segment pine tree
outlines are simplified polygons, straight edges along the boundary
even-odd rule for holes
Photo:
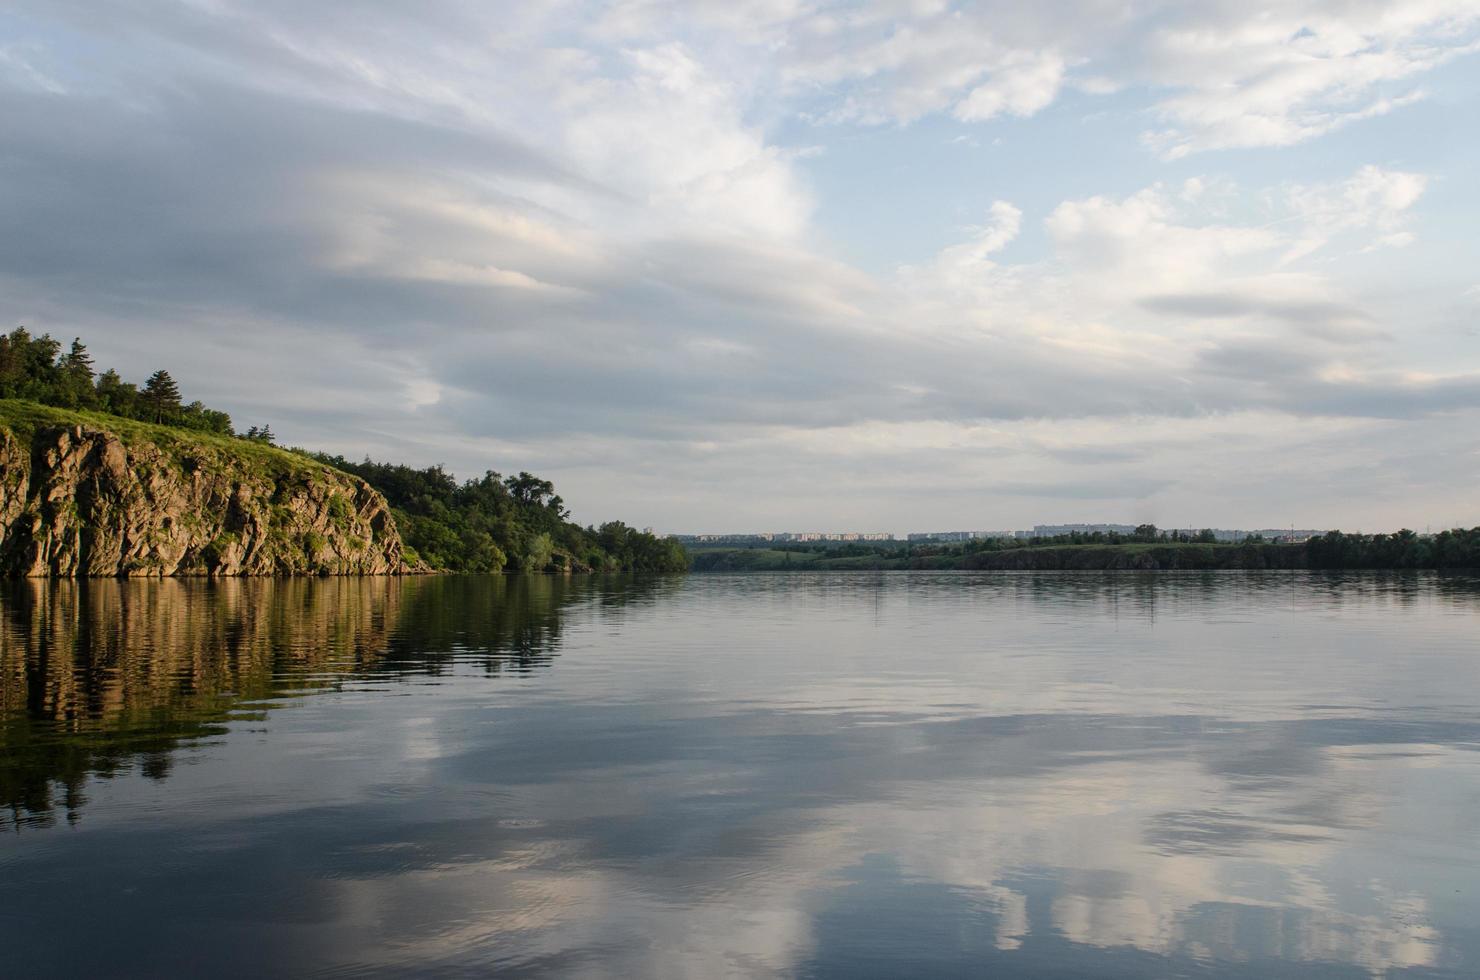
[[[58,395],[65,405],[72,406],[92,407],[98,401],[94,386],[94,375],[92,358],[79,338],[74,338],[69,352],[61,357],[59,363],[61,378]]]
[[[172,418],[179,413],[181,406],[181,398],[178,386],[167,371],[158,370],[149,377],[142,392],[142,400],[156,422],[162,422]]]
[[[91,385],[94,377],[93,361],[85,346],[81,343],[80,338],[74,338],[69,353],[63,356],[61,365],[66,376],[71,379],[77,379],[86,384]]]

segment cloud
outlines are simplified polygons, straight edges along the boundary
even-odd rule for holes
[[[1055,99],[1063,81],[1065,66],[1061,57],[1053,52],[1032,54],[1016,54],[996,68],[985,82],[972,88],[953,108],[952,115],[964,122],[981,122],[1005,113],[1021,117],[1031,116],[1050,105]]]
[[[1286,261],[1302,257],[1319,249],[1335,236],[1352,231],[1375,231],[1379,233],[1366,247],[1366,251],[1384,247],[1405,247],[1413,243],[1415,235],[1402,229],[1409,210],[1421,197],[1430,181],[1427,175],[1400,171],[1391,171],[1369,164],[1342,183],[1293,187],[1288,190],[1288,205],[1294,217],[1304,224],[1303,233],[1286,253]]]
[[[0,162],[0,222],[25,231],[0,240],[0,314],[37,329],[89,337],[101,362],[142,377],[163,359],[195,394],[301,444],[450,465],[462,474],[527,467],[552,474],[584,520],[618,513],[640,523],[699,526],[722,518],[783,522],[795,511],[902,531],[923,471],[963,517],[995,499],[1032,524],[1030,497],[1106,500],[1105,509],[1191,505],[1242,473],[1197,437],[1265,448],[1288,480],[1307,479],[1281,425],[1357,452],[1354,433],[1412,419],[1436,453],[1454,449],[1479,405],[1472,357],[1435,357],[1409,345],[1418,317],[1350,271],[1372,250],[1428,247],[1417,212],[1436,175],[1354,161],[1337,178],[1243,181],[1224,175],[1087,186],[1073,192],[1005,185],[950,213],[959,230],[871,270],[842,260],[818,222],[817,175],[778,134],[810,117],[849,127],[943,115],[1002,122],[1046,110],[1085,71],[1132,87],[1153,68],[1160,92],[1179,92],[1172,61],[1136,61],[1138,12],[1092,2],[1046,10],[925,4],[849,9],[782,1],[758,4],[527,5],[513,11],[428,3],[413,16],[389,5],[346,11],[285,4],[163,5],[148,12],[61,2],[30,9],[34,37],[6,47],[0,89],[8,146]],[[1440,4],[1378,26],[1386,37],[1463,37],[1467,18]],[[1115,55],[1101,64],[1083,38],[1097,29]],[[1168,12],[1181,26],[1230,13]],[[1452,492],[1408,487],[1447,508]],[[13,70],[19,57],[55,84]],[[913,192],[911,176],[876,193]]]
[[[904,266],[899,272],[907,280],[923,281],[926,288],[935,288],[943,284],[960,289],[979,288],[987,284],[987,278],[999,267],[991,257],[1006,248],[1021,233],[1022,211],[1009,202],[999,200],[992,203],[988,211],[987,224],[969,229],[968,240],[941,250],[927,271]]]
[[[1233,262],[1267,252],[1279,238],[1278,232],[1266,227],[1186,220],[1185,186],[1176,194],[1162,185],[1149,188],[1123,198],[1100,196],[1062,202],[1046,219],[1046,228],[1060,257],[1074,266],[1092,268],[1103,278],[1106,291],[1120,293],[1130,290],[1158,290],[1184,287],[1227,274]]]
[[[1412,4],[1382,3],[1365,0],[1306,0],[1282,5],[1251,19],[1245,5],[1230,3],[1199,4],[1154,27],[1134,70],[1143,81],[1170,88],[1170,94],[1156,102],[1154,113],[1167,128],[1146,133],[1146,142],[1171,159],[1208,149],[1289,145],[1311,139],[1357,120],[1382,115],[1422,97],[1422,90],[1406,82],[1476,48],[1480,14],[1467,0],[1441,0]]]
[[[739,48],[771,64],[765,85],[813,107],[815,117],[839,123],[900,124],[943,113],[968,123],[1034,115],[1052,106],[1066,87],[1089,94],[1143,92],[1157,127],[1142,133],[1146,145],[1170,159],[1215,149],[1286,146],[1312,139],[1359,120],[1386,114],[1425,97],[1418,78],[1480,48],[1480,14],[1468,0],[1398,3],[1391,0],[1294,0],[1251,16],[1248,5],[1230,0],[1180,5],[1130,5],[1081,0],[1026,6],[1015,3],[875,3],[862,6],[823,2],[682,5],[644,1],[615,5],[602,23],[626,42],[658,35],[676,20],[686,23],[695,39],[736,59]]]
[[[57,95],[66,93],[65,86],[35,62],[44,58],[44,50],[33,44],[0,44],[0,77],[15,87]]]

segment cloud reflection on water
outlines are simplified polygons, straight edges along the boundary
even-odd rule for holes
[[[1469,707],[1480,683],[1472,642],[1479,592],[1466,579],[1273,576],[697,576],[681,582],[441,580],[199,585],[114,582],[87,599],[63,583],[5,593],[7,784],[30,792],[9,804],[34,818],[36,771],[16,775],[14,761],[67,763],[49,776],[86,800],[72,833],[27,819],[0,848],[3,907],[31,907],[50,935],[78,917],[103,924],[103,942],[47,960],[34,932],[11,955],[15,968],[62,964],[134,974],[228,953],[243,970],[420,971],[682,976],[721,974],[851,976],[971,972],[1256,975],[1472,972],[1480,961],[1474,840],[1480,839],[1480,721]],[[124,632],[115,654],[94,639],[112,616]],[[66,622],[93,624],[64,657]],[[110,779],[76,777],[99,757]],[[151,614],[133,621],[114,611],[143,603]],[[148,759],[173,758],[150,780]]]

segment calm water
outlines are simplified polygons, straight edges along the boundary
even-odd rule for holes
[[[0,727],[0,976],[375,974],[619,976],[1480,976],[1480,582],[1452,577],[904,574],[584,580],[457,579],[6,584],[0,592]]]

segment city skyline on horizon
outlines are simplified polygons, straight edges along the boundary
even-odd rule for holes
[[[809,539],[839,540],[844,538],[861,541],[886,539],[901,542],[916,538],[968,535],[978,539],[1044,536],[1051,536],[1063,533],[1090,533],[1099,532],[1133,533],[1138,526],[1116,522],[1070,522],[1061,524],[1037,524],[1026,528],[995,530],[888,531],[884,530],[729,531],[671,532],[649,527],[655,533],[681,539],[780,539],[805,543]],[[1237,528],[1208,525],[1156,525],[1158,532],[1196,532],[1210,530],[1223,534],[1283,534],[1306,535],[1338,530],[1360,533],[1391,533],[1405,529],[1398,528],[1369,532],[1355,529],[1283,527],[1263,526]],[[1432,533],[1427,529],[1405,528],[1418,533]]]

